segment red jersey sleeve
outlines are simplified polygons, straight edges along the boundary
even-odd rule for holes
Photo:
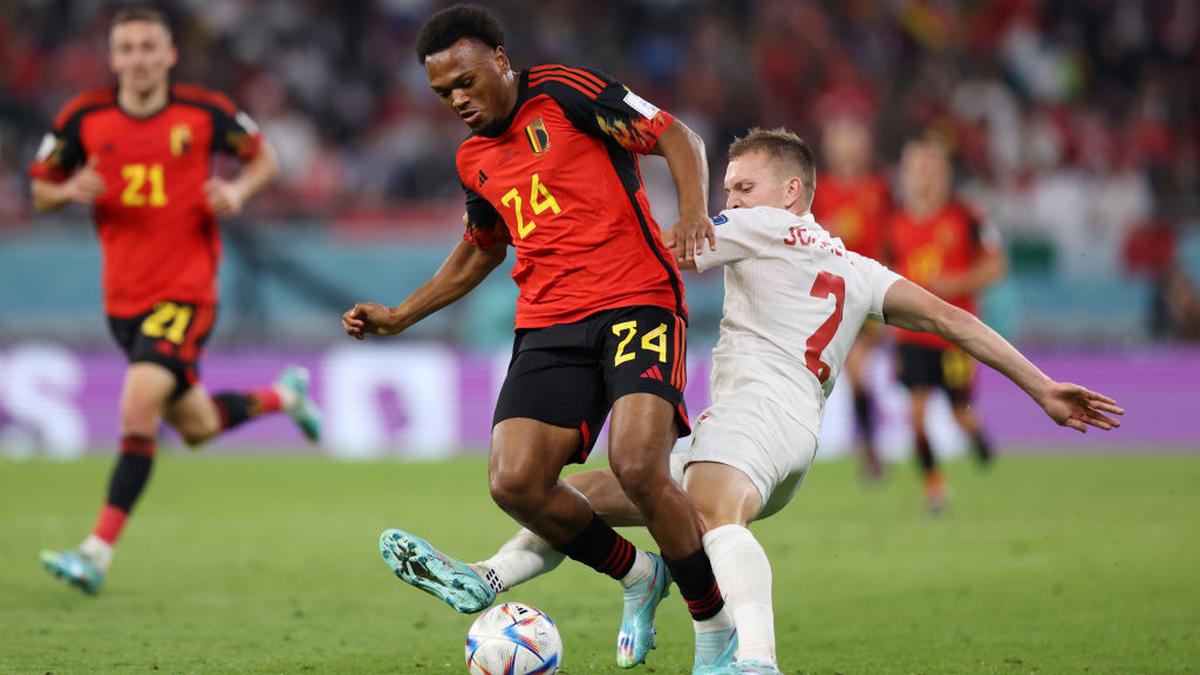
[[[81,138],[81,125],[83,117],[92,110],[112,104],[113,96],[111,90],[97,90],[80,94],[67,103],[56,115],[52,129],[42,139],[33,162],[28,168],[30,178],[55,182],[65,181],[88,159]]]
[[[466,228],[462,239],[467,242],[479,248],[491,248],[499,244],[511,244],[511,235],[499,214],[489,202],[477,193],[463,185],[463,189],[466,194]]]
[[[566,116],[575,127],[588,134],[602,138],[632,152],[648,154],[654,149],[660,136],[674,121],[675,117],[643,99],[607,74],[595,70],[555,65],[542,65],[529,69],[529,87],[542,87],[562,108]]]

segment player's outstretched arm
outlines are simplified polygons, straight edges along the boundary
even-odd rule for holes
[[[1003,374],[1028,393],[1056,423],[1085,433],[1089,425],[1105,431],[1120,426],[1120,422],[1107,414],[1121,415],[1125,412],[1111,398],[1074,384],[1057,382],[1047,376],[1006,340],[973,315],[940,299],[909,281],[902,279],[891,285],[884,298],[883,311],[887,324],[906,329],[937,334],[956,345],[976,359]]]
[[[106,186],[96,169],[98,159],[93,155],[83,167],[77,171],[68,179],[62,182],[34,179],[31,184],[31,193],[34,209],[40,213],[45,213],[57,210],[72,202],[91,205],[104,191]]]
[[[399,305],[393,308],[375,302],[359,303],[342,315],[343,327],[347,334],[361,340],[366,334],[393,335],[400,333],[429,315],[461,298],[476,286],[505,259],[507,244],[500,243],[488,248],[482,248],[461,240],[434,275]]]
[[[665,157],[677,190],[679,209],[679,220],[671,229],[671,234],[666,244],[672,251],[677,260],[691,260],[696,253],[702,251],[706,239],[711,250],[715,250],[716,238],[714,227],[708,215],[708,167],[703,140],[679,120],[675,121],[660,135],[652,153]]]
[[[279,174],[279,165],[277,156],[272,146],[264,140],[258,153],[243,166],[238,176],[230,181],[215,177],[209,179],[205,185],[206,195],[215,215],[219,218],[233,217],[240,213],[246,201],[267,187]]]

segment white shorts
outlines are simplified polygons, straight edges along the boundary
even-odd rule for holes
[[[762,497],[763,506],[755,519],[763,519],[777,512],[790,502],[799,489],[816,453],[817,438],[811,431],[779,412],[713,406],[703,412],[696,420],[690,450],[671,454],[671,476],[681,484],[686,466],[694,462],[713,462],[728,465],[741,471],[753,482]]]

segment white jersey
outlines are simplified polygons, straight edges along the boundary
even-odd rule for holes
[[[713,353],[712,406],[734,409],[746,408],[746,413],[784,415],[818,435],[824,406],[863,323],[870,317],[881,321],[884,296],[893,283],[903,278],[874,260],[847,250],[840,240],[821,228],[811,215],[798,216],[786,210],[768,207],[724,210],[714,221],[717,240],[716,251],[705,250],[695,261],[699,272],[725,265],[725,296],[719,339]]]

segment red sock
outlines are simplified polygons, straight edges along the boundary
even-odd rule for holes
[[[119,537],[128,517],[128,513],[112,505],[106,504],[101,511],[93,529],[93,535],[110,544],[115,544]]]
[[[281,399],[277,391],[272,387],[266,387],[249,393],[249,396],[257,402],[254,412],[255,416],[263,414],[278,412],[282,409]]]

